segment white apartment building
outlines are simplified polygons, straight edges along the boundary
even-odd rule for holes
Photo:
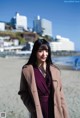
[[[27,17],[25,16],[23,16],[18,13],[16,13],[16,15],[11,19],[11,23],[18,31],[18,29],[22,29],[27,30]]]
[[[51,51],[74,51],[75,49],[75,47],[74,42],[70,41],[70,39],[62,37],[58,35],[59,36],[56,36],[57,41],[53,42],[50,42]]]
[[[0,23],[0,31],[4,31],[5,29],[5,23],[1,22]]]
[[[37,16],[37,18],[33,20],[33,31],[34,31],[43,36],[47,35],[52,37],[52,22],[46,19],[41,19],[40,16]]]
[[[44,19],[41,20],[41,24],[43,31],[43,36],[48,35],[52,37],[52,22],[48,20]]]

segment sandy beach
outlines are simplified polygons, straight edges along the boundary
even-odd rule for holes
[[[20,82],[20,78],[21,70],[22,66],[27,62],[27,60],[22,58],[17,58],[19,57],[16,58],[12,57],[14,58],[9,57],[11,58],[6,57],[8,58],[0,58],[0,112],[5,112],[6,114],[6,118],[29,118],[29,113],[26,108],[23,104],[21,100],[19,95],[18,94]],[[65,96],[69,111],[70,118],[80,118],[80,71],[76,71],[68,68],[61,68],[60,66],[61,72],[61,76],[64,92]]]

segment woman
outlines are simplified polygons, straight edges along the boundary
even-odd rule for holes
[[[52,63],[51,56],[51,52],[49,44],[45,39],[37,39],[39,40],[35,41],[31,55],[29,59],[28,63],[23,66],[22,71],[20,86],[20,88],[19,95],[20,95],[22,100],[26,107],[29,111],[31,114],[31,118],[68,118],[68,114],[66,105],[62,88],[62,85],[60,77],[60,72],[58,68]]]

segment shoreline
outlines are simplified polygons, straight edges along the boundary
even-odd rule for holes
[[[73,70],[73,71],[80,71],[80,68],[78,69],[77,68],[70,65],[58,64],[53,62],[54,65],[57,66],[60,70]],[[23,60],[25,62],[26,59],[26,64],[29,58],[29,56],[23,56],[23,57],[20,57],[20,56],[6,56],[6,57],[0,57],[0,60],[13,59],[15,60],[15,59],[20,59],[20,60]],[[25,64],[25,63],[24,63]]]

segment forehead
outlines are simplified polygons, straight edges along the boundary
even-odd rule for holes
[[[39,48],[39,50],[48,50],[48,46],[46,44],[42,44]]]

